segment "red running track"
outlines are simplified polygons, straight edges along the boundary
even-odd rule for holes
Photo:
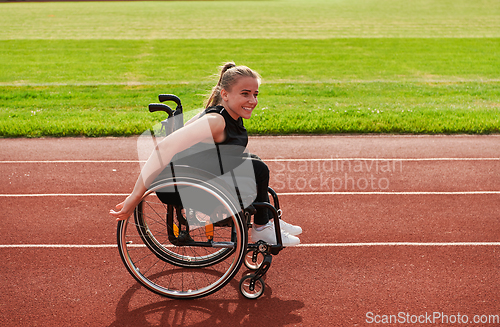
[[[106,212],[130,191],[139,170],[135,138],[3,139],[0,157],[2,218],[0,222],[2,264],[0,268],[0,325],[5,326],[281,326],[371,326],[384,319],[421,320],[417,325],[441,325],[465,318],[474,326],[500,326],[499,271],[500,228],[498,204],[500,197],[500,136],[307,136],[303,137],[255,137],[250,139],[250,150],[268,161],[273,178],[272,185],[279,193],[285,220],[303,226],[302,246],[286,249],[276,256],[266,278],[266,293],[255,302],[242,298],[237,289],[239,277],[219,292],[198,300],[178,301],[162,298],[141,288],[127,272],[120,259],[115,245],[116,223]],[[484,323],[472,323],[474,318]]]

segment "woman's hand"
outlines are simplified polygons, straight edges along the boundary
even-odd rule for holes
[[[116,218],[117,221],[124,220],[128,218],[134,211],[136,206],[141,202],[142,198],[142,196],[136,196],[132,194],[131,194],[122,202],[116,205],[115,210],[113,209],[110,210],[110,215]]]

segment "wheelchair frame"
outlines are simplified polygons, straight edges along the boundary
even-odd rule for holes
[[[140,204],[136,207],[133,217],[118,222],[117,231],[117,240],[120,256],[130,274],[142,285],[151,291],[166,297],[177,299],[191,299],[206,296],[219,290],[232,280],[243,264],[253,272],[243,276],[239,284],[240,294],[249,299],[256,299],[264,293],[265,285],[263,278],[271,266],[272,256],[277,254],[283,249],[280,226],[281,213],[278,196],[272,188],[267,188],[273,203],[264,202],[254,202],[245,209],[233,172],[231,172],[238,200],[228,192],[229,186],[208,172],[187,166],[176,166],[176,174],[171,163],[172,175],[161,178],[153,183]],[[180,187],[188,187],[210,198],[216,205],[212,212],[204,212],[195,208],[184,208],[178,205],[165,203],[163,199],[165,190]],[[277,243],[272,245],[262,241],[248,244],[248,229],[252,227],[251,216],[255,214],[257,208],[264,208],[272,212]],[[172,101],[177,105],[175,110],[162,103],[149,104],[149,112],[162,111],[168,113],[168,118],[162,121],[162,130],[166,135],[183,126],[182,120],[172,118],[183,113],[181,101],[176,95],[160,94],[159,102]]]

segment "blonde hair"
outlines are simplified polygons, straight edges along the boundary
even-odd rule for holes
[[[213,88],[210,96],[207,101],[205,108],[213,106],[218,105],[222,102],[221,94],[220,93],[223,88],[227,91],[230,91],[233,85],[237,82],[239,78],[244,77],[252,77],[256,79],[260,82],[261,78],[259,74],[253,70],[245,66],[238,66],[233,62],[228,62],[220,67],[220,72],[219,79],[217,85]]]

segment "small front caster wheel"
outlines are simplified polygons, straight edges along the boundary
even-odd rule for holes
[[[262,264],[264,260],[264,255],[260,252],[256,252],[255,254],[253,250],[249,250],[246,255],[244,263],[247,268],[251,270],[258,270]],[[254,254],[255,256],[255,261],[253,261],[254,259]]]
[[[240,282],[240,291],[243,296],[248,299],[256,299],[260,297],[264,292],[265,288],[265,284],[261,278],[258,278],[252,286],[251,280],[256,276],[254,274],[250,274],[243,277]]]

